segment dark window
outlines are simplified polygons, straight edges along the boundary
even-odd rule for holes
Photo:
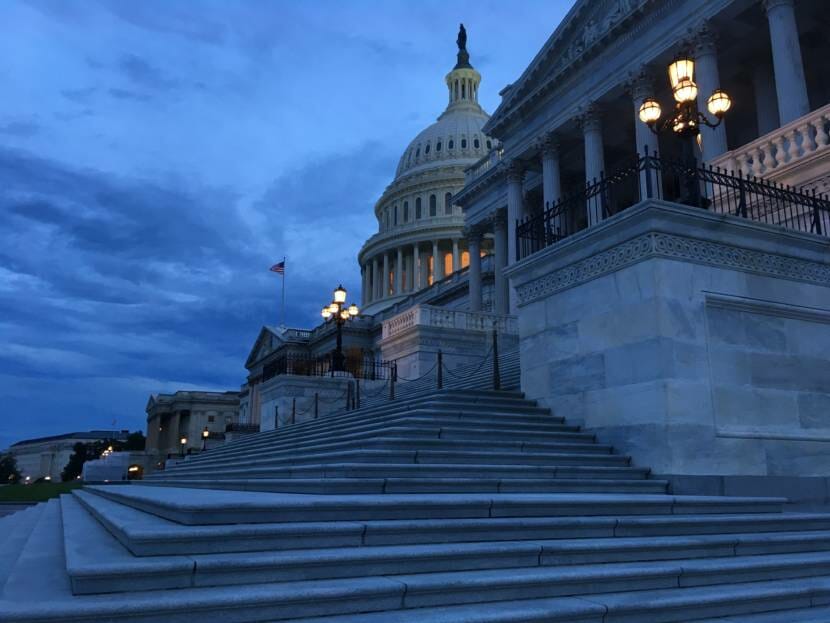
[[[437,200],[435,194],[429,196],[429,214],[432,218],[437,215]]]
[[[461,90],[462,98],[465,98],[466,96],[466,84],[464,83],[462,83],[461,88],[462,86]]]
[[[477,149],[480,147],[480,142],[478,138],[475,138],[474,141],[474,148]]]
[[[488,150],[491,149],[491,141],[488,139],[486,142],[486,146]]]
[[[416,160],[420,155],[420,148],[419,146],[416,150],[415,154]]]
[[[209,423],[213,423],[215,420],[215,416],[211,415],[209,416],[208,417],[208,421]]]
[[[440,141],[438,141],[436,145],[436,152],[440,152],[442,147],[442,142]]]
[[[403,208],[403,219],[406,223],[409,219],[409,208],[408,201],[404,201]]]
[[[395,224],[397,227],[398,221],[398,212],[397,205],[395,205],[393,209],[394,226]]]
[[[425,148],[425,154],[428,154],[430,151],[430,144],[427,144]]]
[[[454,140],[452,139],[450,139],[448,143],[448,149],[452,150],[453,148],[454,150]]]
[[[415,205],[416,219],[420,219],[422,216],[422,202],[420,197],[418,197],[417,199],[416,197]]]
[[[467,147],[467,140],[466,138],[462,138],[461,141],[461,147],[462,149],[466,149]]]
[[[452,193],[446,192],[444,199],[444,207],[446,215],[452,214]]]

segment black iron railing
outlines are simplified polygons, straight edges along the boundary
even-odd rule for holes
[[[331,353],[318,357],[297,353],[289,353],[265,365],[263,369],[263,382],[278,375],[317,376],[333,376],[336,371]],[[354,356],[346,354],[343,367],[344,371],[356,378],[368,380],[385,380],[390,378],[392,362],[382,361],[366,355]]]
[[[563,197],[553,205],[516,223],[517,261],[644,200],[652,198],[671,201],[803,232],[828,236],[830,225],[830,200],[827,195],[788,186],[716,167],[697,167],[651,155],[641,155],[630,165],[579,190]]]

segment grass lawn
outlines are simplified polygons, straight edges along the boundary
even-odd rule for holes
[[[35,484],[25,485],[20,484],[12,485],[0,486],[0,502],[41,502],[68,492],[81,486],[81,481],[74,481],[70,482],[44,482]]]

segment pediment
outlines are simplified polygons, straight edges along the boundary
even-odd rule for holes
[[[283,339],[277,331],[267,326],[263,326],[259,333],[246,361],[246,368],[249,369],[257,362],[282,345]]]

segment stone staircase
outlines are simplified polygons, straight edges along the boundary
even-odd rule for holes
[[[512,391],[447,389],[427,392],[251,436],[179,463],[139,484],[91,486],[0,520],[0,621],[100,621],[184,622],[301,621],[305,623],[396,623],[666,622],[799,623],[830,621],[830,515],[782,512],[783,499],[686,496],[671,495],[665,484],[597,440]]]

